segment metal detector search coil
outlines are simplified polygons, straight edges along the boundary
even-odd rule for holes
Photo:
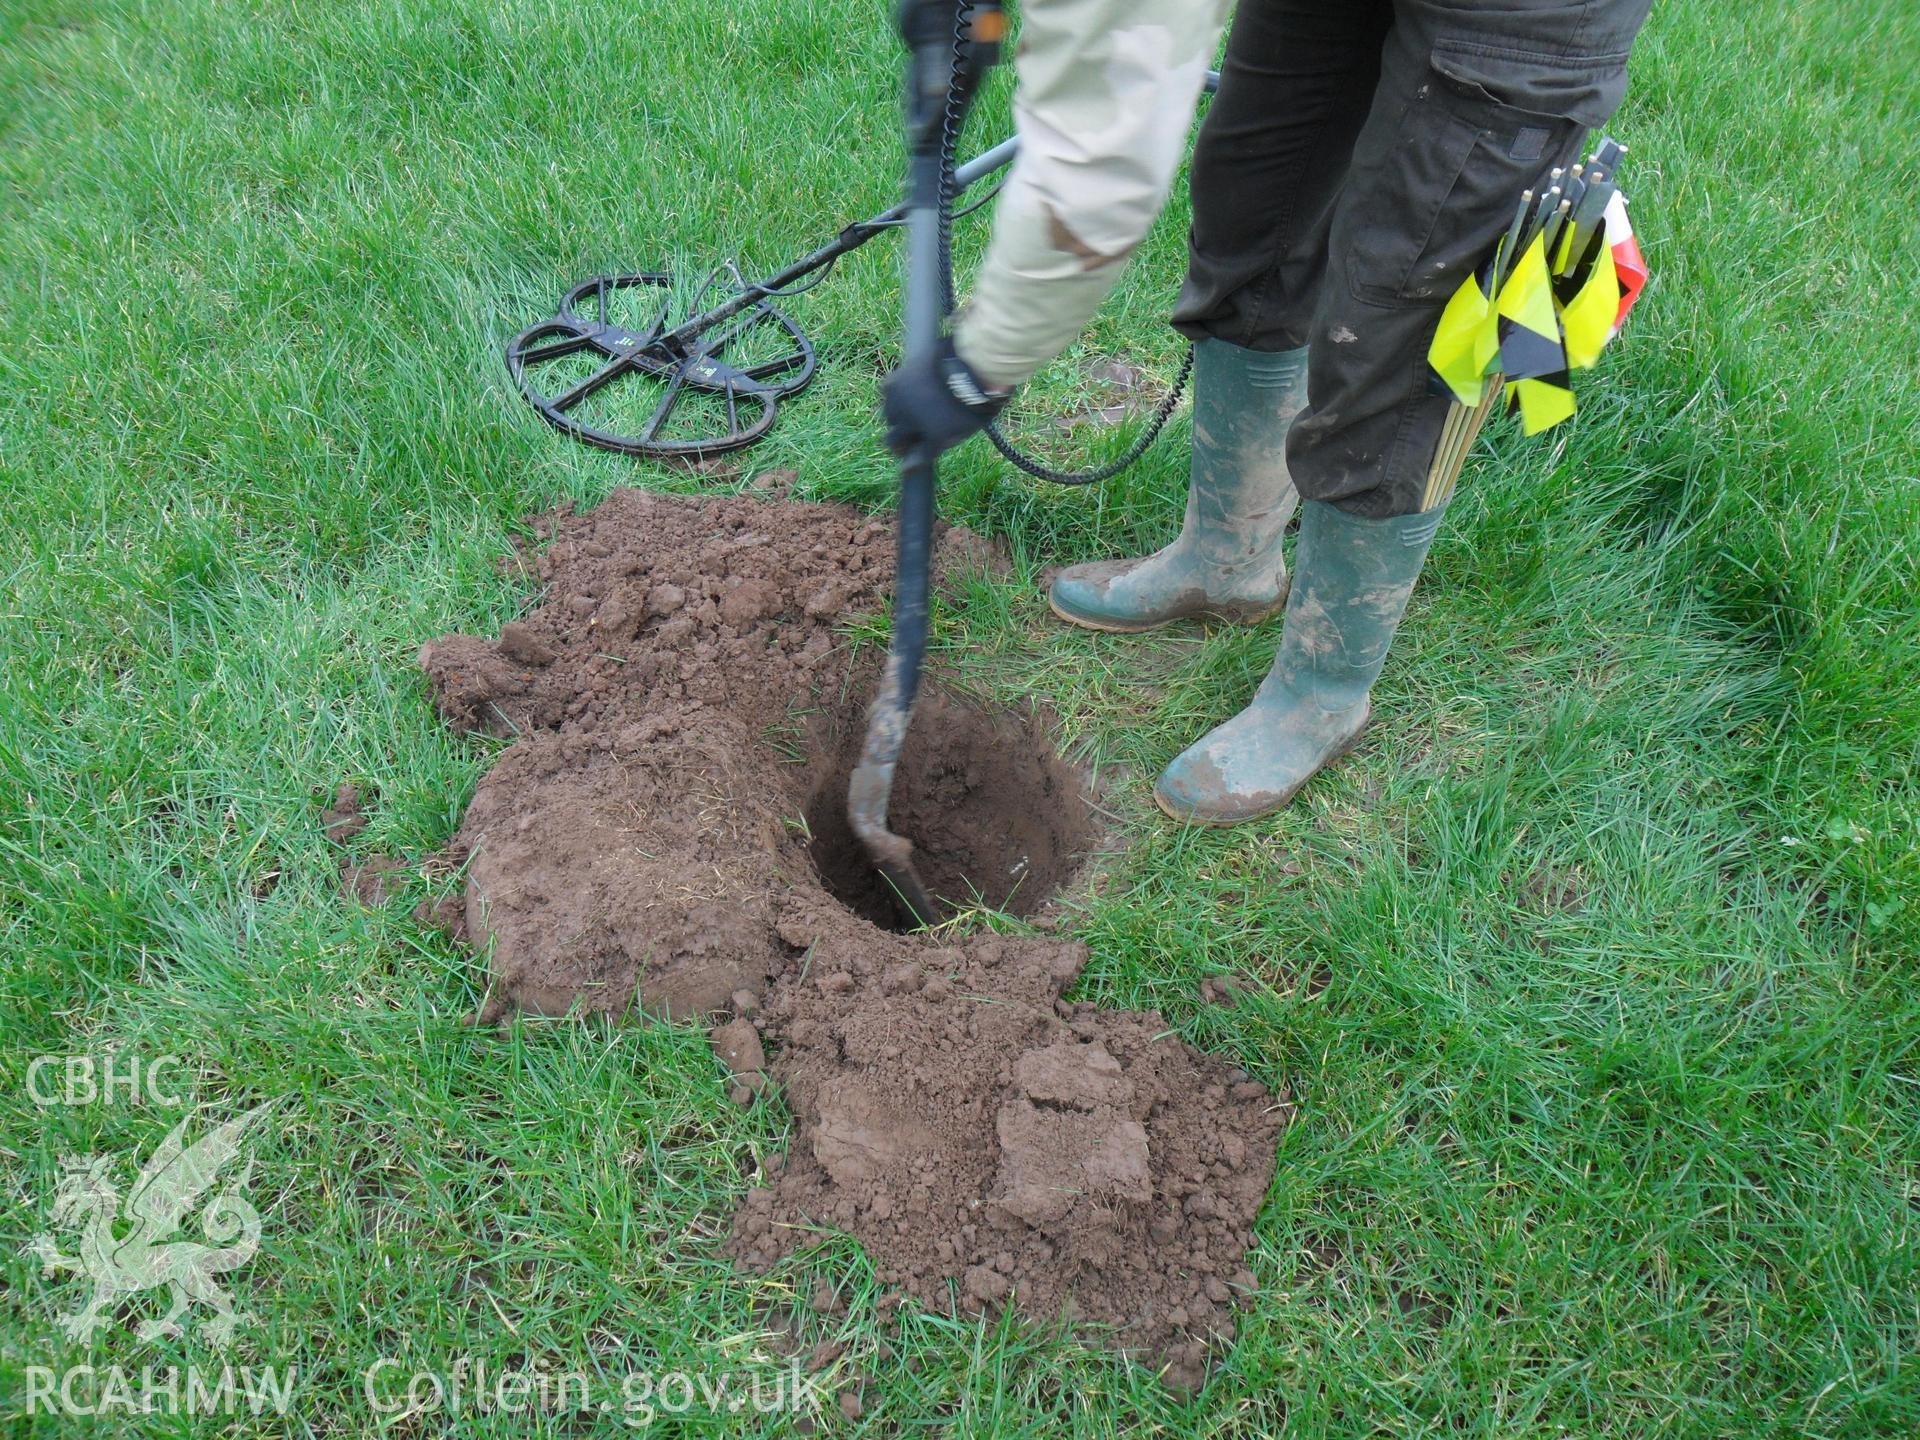
[[[581,442],[622,454],[665,460],[698,460],[751,446],[773,427],[779,403],[805,389],[819,364],[811,339],[773,301],[801,293],[824,280],[840,257],[904,223],[908,207],[903,203],[869,219],[846,224],[831,240],[760,281],[747,282],[731,263],[717,267],[691,287],[664,270],[606,275],[586,280],[566,292],[555,314],[521,331],[505,343],[506,368],[523,397],[551,426]],[[1083,484],[1115,474],[1152,443],[1177,402],[1188,371],[1183,367],[1180,380],[1127,455],[1080,476],[1052,469],[1023,455],[995,428],[989,437],[1004,456],[1029,474],[1063,484]],[[1009,137],[949,172],[944,195],[950,203],[978,181],[1006,167],[1017,154],[1018,137]],[[992,201],[998,186],[948,219],[969,214]],[[1208,73],[1206,92],[1217,89],[1218,73]]]
[[[800,391],[813,379],[818,362],[812,342],[787,316],[734,277],[731,299],[705,315],[668,327],[675,300],[673,276],[661,271],[598,276],[572,288],[554,316],[519,332],[506,345],[506,366],[525,398],[548,423],[579,440],[611,451],[652,458],[696,459],[741,448],[759,440],[773,426],[779,401]],[[607,386],[648,381],[645,413],[631,433],[618,433],[582,418],[581,407]],[[638,331],[617,321],[613,302],[633,290],[658,290],[662,297],[650,321]],[[716,399],[686,425],[680,408],[689,391]],[[582,358],[603,361],[575,379],[557,364]],[[563,390],[541,388],[550,368],[569,378]],[[716,283],[712,276],[694,296],[695,305]]]

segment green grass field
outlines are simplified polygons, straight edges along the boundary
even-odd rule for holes
[[[846,1307],[808,1320],[807,1339],[841,1337],[822,1432],[978,1435],[1910,1436],[1920,1432],[1920,646],[1913,199],[1920,13],[1902,0],[1744,6],[1663,0],[1642,43],[1618,134],[1656,279],[1626,338],[1582,388],[1577,422],[1532,443],[1498,423],[1471,462],[1378,695],[1370,740],[1277,821],[1223,834],[1181,832],[1142,802],[1155,769],[1249,694],[1277,632],[1098,637],[1051,624],[1032,579],[1041,565],[1159,543],[1178,525],[1185,418],[1134,472],[1093,494],[1037,488],[975,444],[946,466],[946,511],[1008,541],[1020,568],[937,615],[939,659],[988,694],[1043,697],[1114,781],[1127,848],[1103,892],[1068,922],[1094,953],[1077,995],[1139,1007],[1298,1095],[1252,1260],[1263,1290],[1209,1388],[1181,1401],[1142,1368],[1050,1333],[917,1314],[883,1327],[862,1255],[837,1241],[769,1280],[734,1276],[718,1247],[755,1158],[785,1143],[780,1107],[735,1111],[698,1029],[523,1023],[502,1034],[462,1029],[485,969],[394,905],[368,913],[341,895],[316,806],[344,778],[378,792],[361,849],[426,853],[448,837],[492,751],[437,724],[411,659],[434,633],[489,630],[532,600],[494,567],[527,513],[630,483],[698,492],[792,466],[804,496],[885,506],[891,477],[873,419],[876,377],[893,352],[898,249],[879,240],[793,309],[824,346],[824,374],[736,475],[674,472],[586,449],[546,429],[508,388],[499,345],[587,273],[670,263],[768,268],[890,200],[898,164],[888,7],[442,0],[4,0],[0,20],[0,488],[8,524],[0,705],[0,1412],[7,1434],[614,1434],[619,1417],[375,1409],[362,1374],[451,1370],[457,1358],[598,1375],[775,1371],[767,1310],[833,1280]],[[151,1293],[86,1348],[54,1326],[87,1292],[32,1257],[69,1153],[112,1155],[123,1189],[180,1113],[159,1102],[41,1106],[28,1082],[34,1056],[184,1057],[165,1085],[215,1118],[275,1098],[248,1182],[265,1238],[231,1286],[255,1317],[228,1358],[298,1373],[285,1418],[28,1414],[33,1367],[219,1365],[204,1336],[139,1341]],[[1039,389],[1067,407],[1077,358],[1116,356],[1168,376],[1180,353],[1163,322],[1181,267],[1184,205],[1176,203],[1083,344]],[[693,1407],[657,1433],[792,1433],[793,1420]],[[1237,1009],[1201,1006],[1197,981],[1232,972],[1253,982]],[[866,1416],[849,1423],[832,1400],[860,1374]],[[1003,81],[971,134],[1005,124]]]

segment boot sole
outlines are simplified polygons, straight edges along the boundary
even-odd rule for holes
[[[1155,787],[1151,792],[1156,805],[1170,818],[1177,822],[1214,828],[1227,828],[1269,817],[1286,808],[1312,778],[1356,748],[1362,739],[1371,721],[1371,712],[1354,734],[1331,750],[1312,773],[1281,800],[1262,809],[1230,818],[1218,818],[1180,813],[1170,807]]]
[[[1072,625],[1102,633],[1131,634],[1146,633],[1186,619],[1214,618],[1232,624],[1257,625],[1282,614],[1285,608],[1285,595],[1275,604],[1251,613],[1226,610],[1201,609],[1143,623],[1131,623],[1092,619],[1063,609],[1050,593],[1047,598],[1050,610],[1058,618]]]

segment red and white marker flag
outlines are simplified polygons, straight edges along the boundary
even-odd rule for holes
[[[1616,189],[1604,211],[1605,242],[1611,252],[1621,294],[1613,329],[1617,333],[1645,285],[1649,271],[1628,215],[1624,196]]]

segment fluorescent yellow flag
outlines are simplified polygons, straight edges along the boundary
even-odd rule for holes
[[[1497,300],[1497,313],[1510,322],[1501,339],[1501,368],[1511,381],[1555,374],[1567,368],[1542,238],[1536,235],[1519,257]]]
[[[1484,378],[1499,349],[1496,311],[1475,276],[1469,275],[1450,299],[1443,312],[1429,351],[1430,364],[1461,404],[1470,408],[1478,406],[1484,393]]]
[[[1537,434],[1571,417],[1575,412],[1575,401],[1570,387],[1551,379],[1525,379],[1513,382],[1521,415],[1523,432],[1529,436]],[[1557,379],[1564,381],[1564,375]]]
[[[1590,274],[1580,289],[1562,310],[1567,361],[1570,367],[1578,369],[1592,367],[1611,335],[1619,305],[1620,289],[1611,250],[1601,244]]]

